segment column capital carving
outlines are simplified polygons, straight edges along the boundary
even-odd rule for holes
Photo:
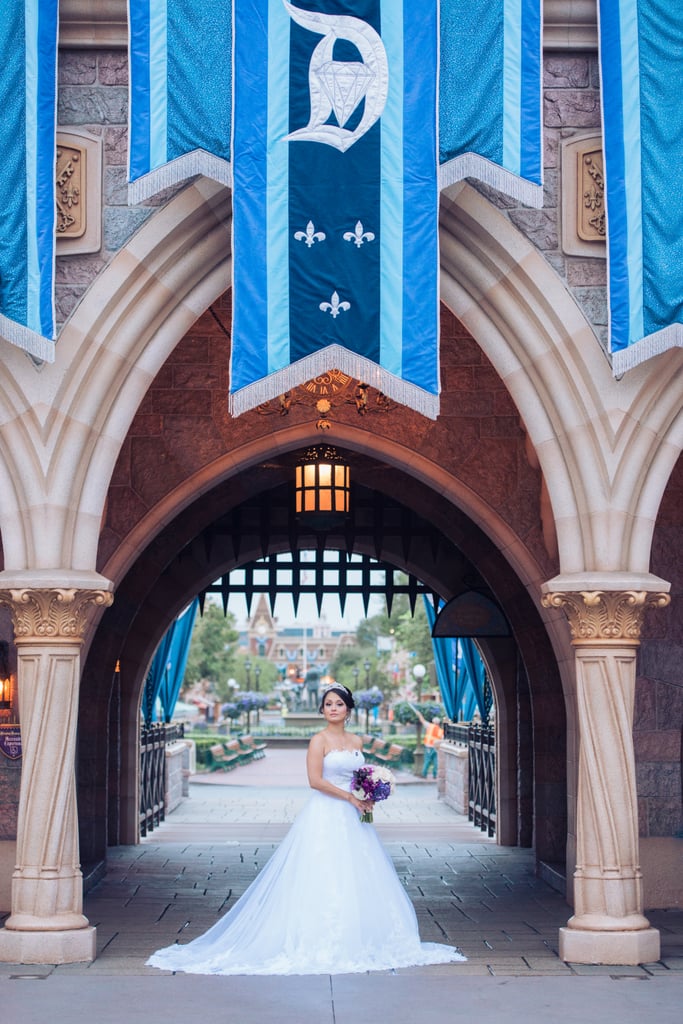
[[[0,590],[0,604],[9,608],[12,617],[16,641],[20,643],[51,640],[81,643],[88,625],[92,608],[106,608],[113,603],[113,593],[103,590],[68,588],[22,588]]]
[[[592,591],[561,591],[544,594],[541,599],[542,606],[549,608],[563,608],[568,620],[574,646],[597,644],[637,645],[640,640],[644,611],[647,606],[665,608],[670,602],[670,595],[664,592],[638,591],[633,590],[611,591],[596,590]]]

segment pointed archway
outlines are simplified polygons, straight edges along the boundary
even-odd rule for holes
[[[105,859],[107,844],[137,842],[137,762],[140,697],[149,661],[168,623],[196,592],[227,571],[266,553],[319,544],[321,538],[301,529],[294,520],[288,456],[262,463],[215,485],[150,540],[119,584],[116,603],[102,618],[85,666],[82,686],[79,802],[83,859],[89,865]],[[548,638],[532,600],[498,548],[475,523],[424,482],[417,488],[408,467],[394,466],[388,475],[377,457],[346,450],[355,482],[353,519],[342,532],[329,534],[324,541],[331,548],[346,549],[350,532],[354,551],[370,554],[420,578],[428,588],[447,599],[464,587],[476,586],[501,601],[510,619],[514,638],[504,644],[487,648],[498,713],[502,774],[500,840],[507,844],[534,844],[539,861],[556,863],[564,861],[566,828],[565,722],[561,680]],[[121,764],[119,792],[111,784],[101,753],[113,735],[121,734],[121,747],[111,753]],[[120,661],[120,721],[111,719],[113,672],[114,663]],[[522,746],[518,741],[519,734],[529,738]],[[535,794],[520,801],[517,794]]]

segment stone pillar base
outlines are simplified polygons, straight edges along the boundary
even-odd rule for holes
[[[572,963],[614,965],[634,965],[656,962],[660,957],[660,935],[657,929],[651,928],[632,931],[593,931],[565,927],[560,929],[559,938],[559,955],[561,960]]]
[[[4,928],[0,929],[0,962],[20,964],[61,964],[93,961],[96,957],[96,927],[89,926],[85,928],[60,931],[21,931]]]

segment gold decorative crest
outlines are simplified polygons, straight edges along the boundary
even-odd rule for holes
[[[606,234],[605,211],[605,187],[602,149],[598,146],[581,150],[577,153],[578,165],[577,185],[578,190],[577,236],[584,241],[604,241]]]
[[[61,144],[57,149],[56,174],[56,200],[57,214],[56,229],[58,238],[80,238],[86,232],[86,182],[85,178],[87,165],[85,147]]]

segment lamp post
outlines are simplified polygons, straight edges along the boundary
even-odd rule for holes
[[[244,662],[244,666],[246,674],[246,680],[247,690],[251,689],[250,688],[251,682],[251,669],[252,665],[251,661],[248,657]]]
[[[254,669],[255,681],[255,688],[256,692],[260,692],[260,683],[261,667],[257,664]],[[257,725],[260,724],[260,709],[261,708],[257,707],[256,712],[256,719]]]
[[[366,659],[364,663],[365,677],[365,684],[366,688],[369,688],[370,680],[370,672],[371,666],[370,661]]]
[[[417,698],[418,704],[421,698],[421,695],[423,680],[426,673],[426,667],[419,663],[414,665],[413,670],[413,674],[416,680]]]
[[[424,755],[424,750],[421,743],[422,724],[419,718],[416,722],[416,735],[415,768],[416,773],[421,773]],[[421,693],[423,680],[426,673],[426,669],[424,665],[418,663],[413,666],[413,672],[416,682],[417,703],[419,704],[421,697]]]

